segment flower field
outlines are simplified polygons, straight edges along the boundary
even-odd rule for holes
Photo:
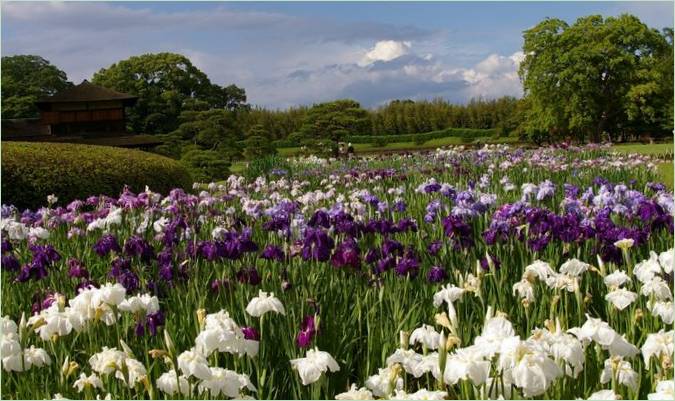
[[[673,195],[657,178],[655,161],[648,156],[615,153],[602,146],[542,148],[530,150],[488,145],[479,151],[456,148],[409,155],[330,160],[313,157],[289,160],[289,164],[253,181],[233,175],[224,183],[196,184],[194,194],[175,189],[166,197],[148,190],[138,195],[125,190],[117,199],[95,196],[61,205],[51,196],[40,210],[22,212],[10,206],[2,207],[2,397],[7,399],[98,398],[127,399],[255,398],[310,399],[579,399],[673,399]]]

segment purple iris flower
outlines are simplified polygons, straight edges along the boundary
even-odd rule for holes
[[[285,258],[285,253],[280,247],[269,244],[263,251],[261,257],[268,260],[283,261]]]
[[[417,232],[418,228],[417,224],[415,220],[411,218],[406,218],[399,220],[399,221],[396,226],[396,231],[398,232],[402,232],[402,233],[410,231],[411,232]]]
[[[7,252],[11,252],[13,248],[12,247],[11,243],[6,239],[3,239],[1,245],[1,251],[3,254]]]
[[[41,292],[35,293],[32,298],[33,302],[32,305],[31,310],[33,314],[39,313],[41,311],[50,307],[56,300],[56,293],[52,291],[47,291],[43,297]]]
[[[105,234],[94,244],[93,249],[98,255],[102,257],[106,256],[109,252],[121,252],[121,249],[115,236],[111,234]]]
[[[399,255],[403,253],[404,249],[403,245],[399,242],[395,240],[391,239],[385,239],[381,247],[382,255],[388,256],[389,255]]]
[[[419,261],[413,256],[405,256],[399,260],[399,261],[396,265],[395,270],[396,274],[400,276],[405,276],[416,277],[419,271]]]
[[[244,335],[244,338],[248,340],[253,340],[258,341],[260,340],[260,336],[258,332],[255,328],[251,327],[242,327],[242,331]]]
[[[321,227],[326,228],[330,227],[330,218],[327,212],[323,210],[317,210],[314,214],[309,221],[308,226],[316,228]]]
[[[395,267],[396,265],[396,258],[393,256],[389,255],[378,261],[372,271],[376,274],[380,274],[385,272]]]
[[[455,250],[460,250],[470,248],[474,245],[473,234],[472,228],[464,221],[462,217],[452,215],[443,219],[443,225],[445,234],[451,241]]]
[[[156,312],[148,315],[146,317],[147,326],[152,336],[155,336],[157,333],[157,328],[165,324],[165,317],[164,313],[160,310]]]
[[[304,260],[308,260],[327,261],[330,257],[331,250],[334,248],[334,242],[332,238],[330,238],[326,232],[319,228],[315,228],[307,227],[304,233],[304,239],[301,253]]]
[[[138,256],[144,261],[148,262],[154,258],[155,256],[154,250],[150,244],[145,240],[139,236],[133,235],[127,239],[124,245],[124,253],[130,256]]]
[[[495,270],[499,270],[500,266],[501,268],[501,263],[499,259],[495,256],[491,254],[489,254],[490,259],[492,262],[493,267],[494,266]],[[489,262],[487,258],[488,257],[482,257],[480,260],[480,265],[483,270],[488,271],[490,270]]]
[[[428,244],[427,249],[428,253],[432,256],[436,256],[440,251],[442,249],[443,245],[442,241],[436,240]]]
[[[305,348],[309,347],[313,339],[316,334],[315,319],[314,315],[307,315],[303,320],[300,330],[296,338],[296,343],[299,348]]]
[[[399,200],[395,202],[392,208],[394,211],[399,212],[403,212],[405,211],[407,207],[405,202],[403,200]]]
[[[428,282],[433,283],[438,283],[442,282],[447,279],[447,273],[444,269],[439,266],[432,266],[428,273],[427,274],[427,278]]]
[[[348,238],[337,246],[331,260],[332,265],[337,268],[339,268],[347,266],[356,269],[360,269],[361,262],[360,255],[360,250],[355,240]]]
[[[7,254],[9,255],[3,255],[1,259],[1,266],[3,270],[10,271],[16,271],[20,269],[20,263],[17,258],[13,255],[11,254]]]
[[[441,184],[435,182],[425,185],[424,190],[425,193],[429,193],[438,192],[441,188]]]
[[[84,266],[82,262],[74,258],[69,258],[67,264],[68,262],[69,270],[68,275],[73,278],[80,278],[89,279],[89,273]]]
[[[375,262],[381,258],[381,254],[379,250],[380,249],[375,248],[368,250],[368,251],[365,256],[365,261],[370,264]]]
[[[239,270],[236,274],[237,279],[241,283],[252,285],[254,286],[260,284],[261,280],[262,280],[257,269],[254,267],[249,267],[247,268],[243,268]]]

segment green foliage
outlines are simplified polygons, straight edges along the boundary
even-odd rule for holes
[[[338,143],[344,141],[346,136],[366,132],[370,130],[370,122],[367,111],[361,108],[359,103],[355,101],[346,99],[326,103],[316,104],[308,111],[303,121],[300,131],[305,140],[304,145],[309,147],[317,145],[323,147],[330,147],[332,153],[336,153]]]
[[[2,117],[8,119],[34,117],[38,116],[38,110],[34,103],[40,98],[51,95],[72,85],[67,79],[66,73],[54,66],[40,56],[30,55],[3,56],[1,60],[2,100]]]
[[[213,150],[208,150],[192,149],[183,154],[180,160],[187,169],[195,180],[199,182],[209,182],[226,178],[229,174],[229,168],[231,164],[228,160],[224,159],[221,154]]]
[[[470,142],[474,139],[480,137],[490,137],[497,133],[497,129],[467,129],[449,128],[443,130],[433,131],[424,133],[397,135],[368,136],[364,135],[350,136],[346,138],[349,142],[362,144],[363,143],[370,143],[377,144],[378,142],[382,143],[415,142],[421,141],[421,143],[434,139],[449,137],[454,137],[465,138]]]
[[[259,135],[253,135],[255,136],[250,136],[244,141],[245,145],[244,156],[245,158],[250,160],[265,156],[270,155],[276,154],[276,149],[269,140],[269,139],[263,136]]]
[[[373,139],[372,143],[374,146],[381,147],[386,147],[390,140],[391,139],[385,136],[374,136]]]
[[[506,124],[506,120],[510,119],[518,105],[520,101],[512,97],[503,97],[495,100],[473,99],[466,105],[454,105],[442,99],[437,99],[430,101],[395,100],[386,105],[371,112],[372,135],[401,135],[442,130],[450,127],[484,129],[494,128]]]
[[[284,175],[288,177],[292,177],[292,167],[286,160],[286,159],[277,155],[268,155],[260,157],[254,159],[249,162],[244,174],[247,179],[252,180],[258,177],[266,177]]]
[[[205,74],[192,64],[188,58],[180,54],[168,53],[157,53],[131,57],[114,64],[95,73],[92,82],[109,88],[139,96],[137,104],[129,110],[128,119],[132,131],[156,134],[167,133],[177,129],[181,112],[190,108],[195,110],[220,109],[235,110],[247,107],[245,91],[233,85],[223,87],[213,84]]]
[[[20,208],[35,208],[44,204],[48,195],[55,194],[63,204],[75,199],[83,199],[89,196],[102,194],[117,196],[124,185],[128,185],[132,191],[144,191],[146,184],[152,190],[166,194],[172,188],[181,187],[187,190],[191,189],[192,180],[188,172],[177,162],[168,158],[141,151],[99,146],[59,143],[2,142],[2,190],[3,202],[15,205]]]
[[[572,25],[558,19],[547,19],[525,32],[523,50],[526,56],[520,67],[520,74],[530,105],[527,115],[527,132],[532,136],[541,136],[540,132],[546,132],[553,138],[575,137],[580,140],[599,141],[605,134],[614,139],[622,139],[639,131],[651,131],[662,132],[672,108],[673,99],[672,54],[672,31],[663,34],[649,28],[633,15],[622,15],[618,17],[591,16],[580,18]]]

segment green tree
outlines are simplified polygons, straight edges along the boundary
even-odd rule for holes
[[[183,154],[180,160],[186,167],[189,171],[193,179],[199,182],[209,182],[215,180],[226,178],[229,174],[229,168],[231,164],[221,156],[218,152],[211,150],[204,150],[192,149]]]
[[[182,112],[178,119],[180,124],[176,130],[170,134],[173,137],[183,141],[187,144],[196,145],[198,149],[214,151],[224,159],[231,161],[241,156],[241,146],[239,143],[243,138],[237,126],[238,112],[220,109],[213,109],[204,111],[194,111],[190,110]]]
[[[604,18],[598,15],[579,18],[572,26],[559,19],[547,19],[525,32],[523,50],[526,56],[519,68],[525,94],[530,100],[530,108],[527,115],[530,132],[546,132],[555,137],[573,135],[581,140],[590,139],[598,142],[604,134],[615,138],[625,133],[637,119],[641,120],[652,112],[639,103],[647,97],[668,95],[656,89],[660,75],[652,72],[668,45],[666,38],[656,30],[649,28],[637,18],[630,15]],[[671,72],[670,98],[666,101],[672,104],[672,76]]]
[[[244,142],[245,147],[244,152],[244,157],[249,160],[269,155],[273,155],[276,154],[276,149],[273,145],[269,133],[261,123],[256,125],[252,126],[246,134],[246,138]]]
[[[304,138],[307,145],[325,153],[328,148],[333,155],[337,155],[338,143],[344,140],[347,135],[367,134],[371,129],[369,116],[367,111],[361,108],[358,102],[351,100],[338,100],[333,102],[317,104],[308,110],[300,130]]]
[[[225,109],[230,110],[246,108],[246,96],[244,90],[233,85],[222,87],[212,83],[207,75],[194,66],[188,58],[180,54],[168,53],[157,53],[131,57],[114,64],[95,73],[92,81],[93,83],[138,96],[139,100],[127,116],[132,131],[156,134],[172,132],[178,127],[180,114],[185,110]]]
[[[56,67],[42,57],[34,55],[3,56],[1,60],[2,100],[2,117],[6,119],[36,117],[39,112],[34,103],[40,98],[51,95],[73,85],[67,79],[66,73]]]

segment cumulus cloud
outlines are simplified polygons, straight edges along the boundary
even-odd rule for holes
[[[191,9],[113,3],[5,2],[2,7],[3,54],[39,54],[66,71],[71,80],[76,81],[91,77],[94,72],[119,60],[143,53],[169,51],[185,54],[215,82],[221,84],[234,83],[245,88],[250,102],[264,106],[282,108],[345,97],[355,98],[365,106],[375,106],[396,98],[422,99],[440,96],[460,103],[477,96],[492,97],[521,94],[517,68],[523,53],[508,55],[490,54],[470,66],[453,65],[453,54],[448,54],[447,36],[442,32],[404,25],[387,24],[376,21],[341,21],[243,9],[211,4]]]
[[[387,62],[407,54],[411,47],[411,42],[407,41],[383,40],[385,41],[378,41],[372,49],[366,53],[360,63],[360,65],[368,65],[378,61],[382,61]]]

